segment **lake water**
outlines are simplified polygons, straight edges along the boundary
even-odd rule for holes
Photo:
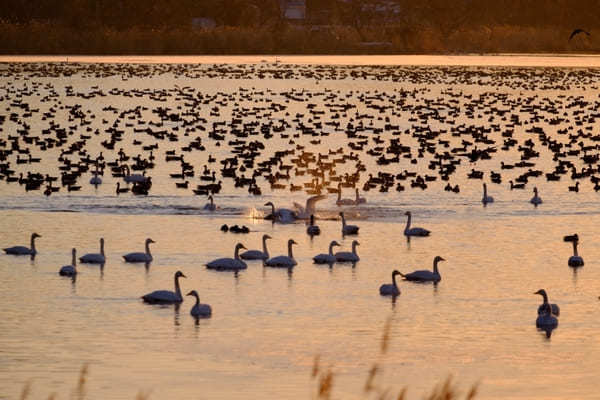
[[[433,57],[395,58],[361,57],[263,58],[72,58],[68,64],[47,58],[3,58],[0,67],[0,105],[7,120],[2,125],[0,149],[11,149],[9,137],[21,136],[20,142],[40,163],[16,164],[16,151],[7,158],[16,175],[30,171],[59,176],[60,152],[87,135],[82,154],[65,155],[75,163],[83,154],[115,161],[120,147],[129,155],[149,156],[134,140],[157,145],[150,195],[115,194],[116,179],[107,168],[97,189],[89,183],[89,171],[78,182],[82,190],[70,193],[64,188],[48,197],[13,182],[0,181],[0,247],[28,245],[31,232],[40,233],[35,260],[0,254],[0,280],[4,293],[0,310],[0,398],[13,399],[31,381],[31,398],[69,397],[83,364],[88,364],[87,399],[131,399],[140,391],[150,392],[150,398],[195,399],[227,399],[240,396],[265,399],[314,397],[316,385],[310,376],[315,357],[335,371],[334,396],[342,399],[361,398],[368,371],[375,362],[383,369],[380,384],[396,392],[407,386],[409,398],[420,398],[450,374],[463,390],[480,381],[478,399],[598,398],[594,376],[600,365],[599,327],[600,260],[598,195],[589,180],[581,178],[578,194],[567,189],[574,184],[569,173],[556,182],[531,177],[525,190],[510,190],[508,183],[530,168],[501,169],[500,165],[520,162],[518,147],[531,140],[539,154],[532,169],[551,172],[557,163],[543,138],[530,130],[538,126],[550,139],[579,148],[596,145],[599,57]],[[263,195],[255,196],[219,175],[222,160],[235,154],[230,140],[259,141],[265,145],[255,162],[267,160],[278,151],[295,150],[284,162],[306,151],[325,155],[341,147],[346,155],[354,151],[359,158],[337,166],[337,175],[354,172],[358,160],[365,166],[357,186],[368,202],[357,207],[337,207],[335,193],[318,202],[317,221],[322,233],[310,239],[304,223],[274,224],[264,218],[267,200],[286,208],[309,197],[304,191],[272,190],[263,176],[256,179]],[[258,250],[263,233],[273,237],[268,246],[272,255],[286,254],[287,239],[295,238],[294,256],[298,263],[294,270],[267,268],[252,260],[240,274],[207,270],[204,265],[217,257],[231,257],[236,242]],[[424,127],[437,134],[428,139],[438,153],[462,146],[497,147],[491,159],[471,163],[465,156],[447,183],[429,165],[434,153],[418,155],[419,133]],[[202,302],[212,304],[213,318],[196,321],[188,314],[193,302],[188,296],[179,308],[143,304],[139,296],[157,289],[170,289],[175,271],[185,272],[181,291],[197,290]],[[436,254],[447,259],[439,265],[443,280],[437,285],[400,282],[401,295],[394,300],[379,295],[379,285],[391,282],[391,270],[429,269]],[[438,176],[424,191],[403,180],[405,191],[362,190],[370,174],[406,172]],[[79,255],[97,251],[100,236],[106,239],[107,264],[103,267],[80,265],[76,281],[58,276],[59,267],[70,263],[71,248],[76,247]],[[354,238],[360,240],[357,265],[317,266],[311,260],[335,239],[348,251]],[[182,153],[195,170],[188,189],[178,189],[168,174],[180,172],[179,163],[165,162],[166,150],[180,150],[199,137],[206,150]],[[561,307],[559,324],[550,337],[535,328],[540,287]],[[216,172],[224,187],[216,197],[217,212],[202,210],[207,197],[193,195],[204,165]],[[410,157],[382,166],[367,151],[396,139],[410,148]],[[50,120],[67,130],[66,145],[46,150],[23,142],[23,136],[49,137]],[[124,264],[122,254],[142,250],[147,237],[153,238],[151,266]],[[561,238],[577,231],[585,266],[575,270],[566,265],[573,248]],[[284,127],[267,140],[262,134],[234,137],[237,128],[254,123]],[[413,213],[413,224],[433,231],[430,237],[407,240],[403,234],[407,209]],[[337,214],[342,208],[360,229],[358,237],[342,237]],[[482,206],[481,180],[466,178],[471,169],[482,170],[494,203]],[[453,131],[481,127],[495,144],[475,143],[471,134],[452,136]],[[111,126],[124,131],[113,152],[102,146]],[[388,318],[392,327],[388,353],[380,355],[380,340]],[[249,234],[221,233],[222,224],[249,226]],[[173,133],[178,141],[159,140],[138,129]],[[155,111],[162,107],[183,118],[162,121]],[[222,122],[223,142],[208,137],[215,123]],[[518,145],[502,151],[506,131],[512,131]],[[563,156],[579,170],[588,166],[576,154]],[[535,208],[529,201],[535,185],[545,203]],[[290,182],[300,186],[312,179],[292,173]],[[489,171],[502,172],[502,184],[490,183]],[[359,128],[358,137],[348,137],[347,123]],[[351,150],[347,145],[366,140],[363,150]],[[460,193],[443,190],[448,183],[460,186]],[[314,128],[313,134],[300,134],[300,125]],[[353,197],[352,189],[345,188],[342,197]]]

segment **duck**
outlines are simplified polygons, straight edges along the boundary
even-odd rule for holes
[[[272,207],[272,211],[270,215],[265,218],[267,219],[271,219],[275,222],[284,223],[293,223],[296,219],[296,213],[291,210],[283,208],[276,209],[272,202],[268,202],[263,205]]]
[[[355,200],[347,198],[343,199],[341,198],[342,186],[341,181],[338,185],[338,197],[336,201],[336,205],[338,206],[351,205],[355,205],[357,204]]]
[[[267,234],[263,234],[262,241],[263,249],[262,251],[258,250],[248,250],[244,252],[239,257],[244,260],[267,260],[269,257],[266,241],[272,237]]]
[[[314,215],[311,215],[310,218],[310,222],[308,227],[307,228],[307,234],[311,236],[315,236],[320,234],[320,230],[319,226],[315,225],[314,222]]]
[[[418,227],[415,227],[411,228],[411,220],[412,216],[410,211],[406,211],[405,214],[408,217],[406,226],[404,230],[404,235],[407,236],[414,236],[425,237],[430,235],[430,231],[426,229]]]
[[[397,284],[396,280],[396,276],[401,274],[398,270],[394,270],[392,273],[392,284],[382,284],[379,289],[379,291],[380,295],[385,296],[397,296],[400,294],[400,290]]]
[[[343,212],[340,212],[339,214],[341,218],[342,222],[342,235],[353,235],[358,234],[359,228],[358,226],[354,225],[347,225],[346,222],[345,217]]]
[[[556,304],[550,304],[548,301],[548,297],[546,292],[544,289],[540,289],[533,294],[537,294],[543,296],[543,302],[538,308],[538,315],[541,315],[547,313],[549,308],[551,314],[557,316],[561,315],[560,314],[560,309],[558,305]]]
[[[316,195],[308,198],[304,207],[297,203],[294,203],[295,212],[295,219],[309,219],[312,214],[313,216],[316,212],[316,203],[321,200],[322,200],[328,197],[325,195]]]
[[[190,315],[195,318],[206,318],[211,317],[212,313],[212,309],[210,305],[206,304],[201,304],[199,296],[195,289],[186,294],[186,296],[193,296],[196,298],[196,302],[194,306],[190,309]]]
[[[484,205],[494,202],[494,198],[492,196],[488,196],[487,193],[487,187],[486,183],[483,183],[483,193],[482,202]]]
[[[537,187],[535,187],[533,188],[534,196],[531,198],[530,203],[536,206],[540,204],[542,204],[542,200],[538,195],[538,191]]]
[[[216,259],[206,264],[207,269],[224,270],[231,270],[235,271],[245,269],[247,268],[247,264],[239,258],[239,249],[247,249],[242,243],[237,243],[235,247],[234,254],[234,258],[222,258]]]
[[[77,274],[76,263],[76,250],[74,247],[72,250],[72,264],[63,266],[59,271],[59,275],[62,276],[68,276],[72,277],[76,275]]]
[[[135,263],[142,262],[146,263],[151,262],[153,258],[150,252],[150,246],[149,248],[150,243],[156,243],[151,238],[147,238],[145,242],[145,253],[138,252],[134,252],[123,255],[125,262]]]
[[[141,297],[144,302],[151,304],[172,304],[179,303],[183,302],[179,282],[180,277],[187,278],[181,271],[177,271],[174,275],[174,283],[175,291],[164,290],[160,290],[154,291],[145,295]]]
[[[215,211],[217,208],[215,204],[214,203],[213,196],[211,195],[208,196],[209,203],[205,204],[203,208],[203,210],[211,211]]]
[[[36,233],[32,233],[30,241],[30,247],[20,246],[15,246],[8,248],[4,248],[3,250],[6,254],[15,255],[30,255],[34,256],[37,252],[35,246],[35,238],[41,238],[41,235]]]
[[[337,259],[336,258],[336,257],[333,253],[333,247],[336,246],[340,246],[340,244],[335,240],[330,242],[328,254],[321,253],[313,257],[313,260],[315,264],[327,264],[331,265],[335,263]]]
[[[271,258],[266,261],[264,265],[271,267],[278,267],[289,268],[293,267],[298,264],[293,257],[292,248],[293,244],[298,244],[292,239],[288,239],[288,255],[284,257],[284,255]]]
[[[100,238],[100,253],[89,253],[79,258],[80,263],[100,264],[104,264],[105,262],[104,243],[104,238]]]
[[[337,263],[338,262],[358,262],[360,259],[356,251],[356,247],[360,245],[360,244],[357,240],[353,240],[352,245],[352,251],[350,252],[337,252],[335,255]]]
[[[584,266],[584,261],[582,257],[578,255],[577,247],[578,245],[578,240],[574,240],[572,241],[573,247],[573,254],[568,260],[568,265],[571,267],[579,267]]]
[[[441,276],[438,270],[438,263],[441,261],[445,261],[445,259],[440,256],[436,256],[433,261],[433,271],[425,270],[419,270],[406,274],[400,273],[402,277],[406,280],[411,281],[425,282],[429,281],[434,282],[438,282],[441,280]]]

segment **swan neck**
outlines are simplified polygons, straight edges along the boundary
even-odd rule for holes
[[[548,304],[548,298],[546,293],[544,292],[541,293],[541,294],[543,297],[543,304]]]
[[[35,250],[35,238],[36,237],[32,236],[30,241],[30,245],[32,252],[35,252],[36,248]]]
[[[357,254],[356,251],[357,244],[358,243],[354,242],[352,244],[352,252],[355,256]]]
[[[341,215],[342,223],[343,227],[347,226],[346,225],[345,217],[343,214]]]
[[[181,291],[179,283],[179,275],[175,275],[174,281],[175,291],[176,296],[180,299],[182,298],[181,293]]]
[[[76,253],[74,250],[72,253],[72,266],[75,267],[76,265]]]
[[[145,247],[145,251],[147,255],[151,255],[150,250],[150,242],[148,241],[146,241]]]
[[[333,249],[334,245],[332,242],[329,246],[329,255],[332,256],[333,256]]]
[[[578,245],[576,241],[574,241],[573,244],[573,248],[574,256],[578,256],[577,245]]]
[[[433,272],[437,274],[439,273],[438,268],[438,264],[439,260],[435,260],[433,264]]]
[[[396,274],[392,274],[393,287],[394,286],[396,288],[398,288],[396,280]]]
[[[236,246],[235,248],[234,255],[234,259],[239,260],[239,251],[241,247],[240,246]]]
[[[264,237],[263,238],[263,252],[268,258],[269,253],[268,252],[267,245],[266,243],[268,238]]]
[[[103,239],[100,243],[100,253],[103,257],[105,256],[104,249],[104,242]]]
[[[407,222],[405,230],[406,230],[410,229],[411,221],[411,214],[409,214],[407,220]]]
[[[288,243],[288,254],[289,258],[292,258],[293,260],[293,254],[292,249],[293,243],[289,242],[291,243]]]

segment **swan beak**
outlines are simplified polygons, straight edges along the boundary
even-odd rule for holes
[[[188,277],[183,274],[183,273],[179,276],[186,278]]]
[[[190,292],[185,295],[188,296],[193,295],[193,291],[190,291]]]

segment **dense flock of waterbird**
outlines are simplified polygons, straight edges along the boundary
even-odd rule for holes
[[[460,193],[459,181],[472,180],[482,186],[482,204],[494,203],[492,184],[500,190],[532,189],[531,203],[536,206],[543,204],[538,188],[540,182],[574,181],[564,191],[600,190],[600,134],[594,133],[600,100],[585,94],[586,90],[597,90],[598,71],[554,68],[540,69],[516,68],[418,67],[250,65],[125,65],[115,64],[22,63],[0,65],[0,89],[0,103],[6,107],[0,118],[0,185],[18,185],[31,195],[81,191],[82,185],[93,185],[102,194],[149,196],[157,182],[172,182],[172,190],[208,197],[202,211],[219,211],[214,199],[225,188],[226,193],[245,193],[255,196],[277,191],[302,192],[309,196],[305,204],[295,204],[289,209],[276,207],[273,201],[266,202],[273,224],[309,220],[307,235],[318,235],[321,229],[315,224],[316,204],[334,194],[336,207],[368,206],[364,191],[434,190]],[[241,242],[236,245],[233,258],[220,258],[206,263],[207,268],[218,270],[239,270],[247,268],[247,260],[260,260],[267,267],[294,268],[293,239],[288,240],[287,255],[271,257],[266,246],[269,235],[262,236],[262,250],[247,250]],[[391,284],[381,285],[380,295],[399,296],[398,275],[409,281],[441,281],[438,263],[445,259],[436,255],[432,269],[403,274],[394,270]],[[332,252],[339,243],[332,239],[327,253],[315,255],[314,263],[358,262],[358,241],[352,241],[352,251]],[[179,303],[183,301],[178,280],[186,275],[175,273],[175,291],[157,291],[141,297],[148,303]],[[539,290],[545,301],[538,311],[537,327],[556,327],[558,314],[548,303],[546,291]],[[128,80],[163,78],[182,83],[163,88],[128,88]],[[236,90],[203,89],[193,81],[240,80]],[[154,240],[147,238],[144,252],[123,255],[125,262],[151,262],[150,245]],[[297,81],[299,88],[253,87],[248,81]],[[407,210],[405,235],[427,237],[431,231],[411,225],[412,214]],[[197,301],[191,313],[198,318],[211,315],[211,307],[200,303],[198,292],[190,291]],[[120,79],[122,84],[111,88],[85,85],[86,79]],[[7,254],[36,255],[34,232],[30,248],[20,246],[4,249]],[[342,235],[357,235],[360,227],[348,223],[343,211],[339,213]],[[104,264],[104,242],[101,238],[100,253],[82,256],[80,262]],[[584,264],[577,252],[578,236],[564,237],[573,244],[574,254],[568,264],[575,268]],[[76,275],[76,250],[72,249],[72,263],[60,269],[61,275]],[[354,85],[364,81],[394,84],[364,91]],[[539,94],[537,90],[560,90],[566,93],[550,98]],[[304,81],[311,81],[313,89],[301,88]],[[324,80],[332,86],[314,90]],[[344,197],[344,190],[353,192],[351,197]]]

